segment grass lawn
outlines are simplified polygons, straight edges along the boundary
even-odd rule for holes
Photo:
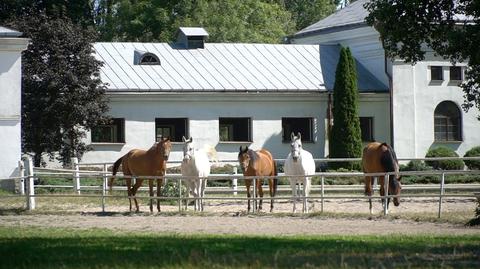
[[[294,268],[362,268],[366,267],[385,268],[419,267],[424,268],[480,268],[480,235],[468,236],[395,236],[388,237],[366,236],[318,236],[308,237],[302,236],[268,237],[220,236],[159,234],[134,232],[130,233],[102,230],[48,229],[19,227],[15,228],[0,227],[0,268],[154,268],[158,267],[169,268]]]

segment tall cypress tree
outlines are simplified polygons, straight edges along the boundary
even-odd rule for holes
[[[357,77],[355,63],[354,59],[349,48],[342,47],[340,53],[340,58],[337,67],[335,77],[335,83],[333,93],[333,124],[329,144],[329,158],[357,158],[361,157],[362,151],[362,146],[360,125],[358,109],[358,96]],[[351,162],[339,162],[330,164],[332,168],[345,168],[351,170],[360,168],[359,163]]]

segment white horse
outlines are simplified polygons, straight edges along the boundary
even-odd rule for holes
[[[185,179],[188,195],[192,195],[195,199],[194,206],[194,210],[203,211],[203,198],[207,182],[207,178],[210,174],[210,165],[209,156],[212,158],[216,158],[216,150],[212,147],[206,147],[203,149],[195,149],[193,141],[193,137],[187,140],[184,136],[183,139],[184,144],[183,151],[183,160],[181,166],[181,172],[183,176],[186,176],[190,178]],[[185,206],[187,209],[188,201]]]
[[[298,196],[297,187],[297,182],[299,186],[299,189],[302,183],[303,187],[302,196],[306,198],[303,199],[303,213],[308,213],[308,207],[307,196],[309,195],[311,184],[311,177],[315,172],[315,163],[312,154],[302,148],[301,136],[300,132],[296,137],[292,131],[291,136],[291,151],[288,155],[285,161],[284,165],[284,169],[285,175],[290,176],[288,178],[290,182],[291,187],[293,196],[293,212],[296,213],[296,197]]]

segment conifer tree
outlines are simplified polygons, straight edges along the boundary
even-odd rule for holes
[[[349,48],[341,48],[340,57],[337,67],[335,77],[335,81],[333,93],[333,125],[329,142],[329,158],[357,158],[361,157],[362,151],[362,146],[360,125],[358,113],[358,96],[357,77],[355,63],[354,59]],[[340,162],[336,163],[331,163],[331,168],[345,168],[351,170],[360,168],[359,163],[351,162]]]

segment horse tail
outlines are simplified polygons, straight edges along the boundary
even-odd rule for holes
[[[109,191],[111,192],[113,187],[114,176],[115,176],[117,172],[120,165],[121,165],[122,161],[125,156],[123,156],[117,160],[114,164],[112,170],[112,176],[109,180],[109,184],[108,182],[109,187]]]
[[[383,152],[381,158],[381,163],[384,168],[386,172],[395,172],[397,175],[399,171],[398,165],[398,161],[396,157],[396,155],[393,149],[387,144],[382,142],[381,146],[385,146],[387,147],[387,151]],[[393,179],[394,175],[390,175],[389,179]]]

